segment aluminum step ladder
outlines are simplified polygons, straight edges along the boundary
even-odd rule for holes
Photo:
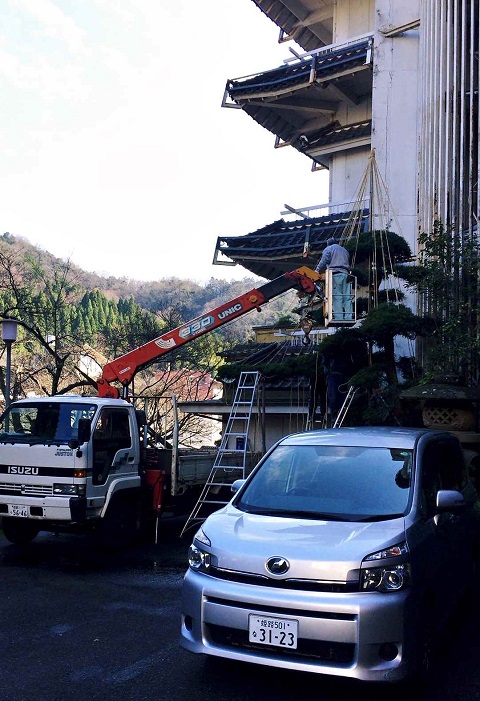
[[[343,404],[333,424],[332,428],[341,427],[352,402],[357,392],[358,388],[354,388],[353,386],[349,386],[347,394]]]
[[[209,514],[227,504],[231,496],[230,490],[227,498],[222,493],[237,479],[242,479],[246,477],[246,468],[248,448],[248,438],[251,418],[257,389],[261,373],[255,371],[241,372],[232,405],[232,409],[222,436],[220,445],[213,464],[212,469],[195,506],[182,529],[181,536],[189,529],[202,523]],[[240,464],[236,466],[229,465],[226,457],[234,455],[240,458]],[[233,442],[235,447],[229,447]]]

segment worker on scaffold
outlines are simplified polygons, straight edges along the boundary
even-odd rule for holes
[[[315,269],[318,274],[324,272],[328,269],[332,271],[332,318],[335,320],[353,320],[353,310],[351,290],[351,286],[349,282],[350,262],[350,258],[349,253],[346,248],[336,243],[334,238],[327,239],[327,245]]]

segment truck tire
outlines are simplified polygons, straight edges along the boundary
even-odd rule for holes
[[[19,545],[24,545],[33,541],[41,529],[36,524],[31,521],[13,517],[11,518],[3,518],[2,523],[2,527],[5,538],[11,543]]]
[[[98,537],[98,543],[102,550],[109,551],[116,551],[128,547],[133,541],[135,537],[137,529],[137,499],[132,495],[120,495],[113,497],[101,522],[97,533]]]

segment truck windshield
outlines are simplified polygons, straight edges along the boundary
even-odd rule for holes
[[[294,517],[309,517],[330,520],[371,521],[403,516],[408,506],[411,486],[412,450],[370,447],[304,446],[280,446],[274,450],[257,471],[245,488],[233,502],[238,509],[248,512],[280,515]]]
[[[30,444],[50,442],[55,443],[67,443],[71,440],[78,438],[78,421],[82,418],[92,419],[97,407],[93,404],[83,404],[71,402],[31,402],[11,405],[0,419],[0,441],[11,443],[26,443]]]

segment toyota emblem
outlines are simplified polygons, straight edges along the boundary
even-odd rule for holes
[[[282,575],[287,573],[290,567],[290,563],[286,559],[282,557],[276,556],[268,559],[266,563],[266,568],[269,573],[273,575]]]

